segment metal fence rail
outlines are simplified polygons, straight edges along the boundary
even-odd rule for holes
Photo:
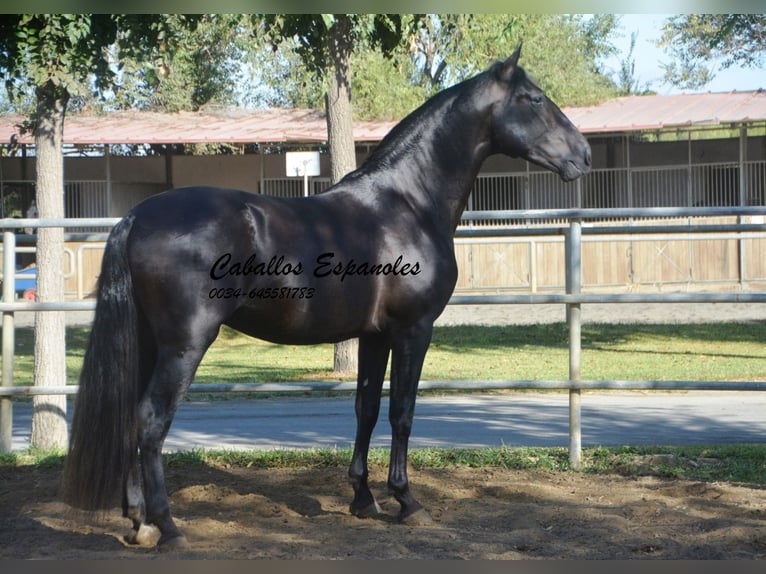
[[[766,381],[624,381],[614,380],[582,381],[580,375],[581,337],[580,305],[591,303],[694,303],[704,302],[727,303],[766,303],[766,292],[634,293],[581,293],[582,277],[582,234],[603,232],[595,228],[583,227],[583,220],[624,218],[631,219],[668,217],[739,216],[765,216],[766,207],[721,208],[646,208],[582,210],[574,209],[465,212],[463,221],[554,220],[570,220],[569,225],[542,229],[475,229],[465,227],[458,230],[457,237],[486,236],[492,237],[537,234],[563,234],[565,239],[566,265],[566,293],[515,295],[454,295],[448,303],[454,305],[493,304],[566,304],[569,335],[569,379],[561,381],[532,380],[520,381],[421,381],[420,389],[560,389],[569,391],[570,439],[569,443],[570,463],[574,469],[581,465],[581,426],[580,413],[581,391],[587,389],[728,390],[766,390]],[[13,282],[4,281],[4,300],[0,305],[3,318],[3,382],[0,388],[0,452],[11,451],[11,397],[28,395],[75,394],[78,386],[54,387],[18,387],[13,385],[14,313],[22,311],[66,311],[95,309],[95,301],[59,302],[11,302]],[[306,383],[193,384],[189,392],[273,392],[354,391],[357,383],[304,382]],[[752,224],[668,226],[634,224],[608,227],[609,235],[695,233],[744,233],[766,231],[766,225]],[[52,220],[24,219],[0,220],[0,227],[8,230],[29,227],[62,227],[66,228],[111,227],[120,219],[96,219]],[[14,268],[15,234],[6,230],[3,235],[4,249],[4,270]]]

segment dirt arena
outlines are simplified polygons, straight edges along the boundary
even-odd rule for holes
[[[570,472],[549,473],[488,468],[460,468],[411,470],[413,490],[434,516],[433,524],[414,527],[401,525],[394,520],[399,505],[385,494],[385,467],[371,468],[371,486],[385,512],[378,518],[361,520],[346,511],[351,495],[344,468],[266,469],[169,468],[168,485],[173,513],[192,546],[187,552],[161,553],[154,548],[129,547],[121,542],[130,525],[116,509],[99,522],[76,514],[56,500],[60,469],[0,466],[0,529],[3,533],[0,559],[147,559],[170,558],[211,559],[741,559],[766,558],[766,489],[722,483],[663,479],[655,477],[600,476]]]

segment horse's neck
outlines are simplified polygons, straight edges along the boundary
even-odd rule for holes
[[[384,154],[386,169],[397,180],[395,186],[399,193],[405,195],[407,202],[436,222],[438,226],[453,233],[459,223],[480,167],[488,155],[490,147],[486,130],[487,121],[481,112],[476,111],[475,115],[453,112],[449,104],[433,111],[431,116],[424,118],[412,126],[413,130],[401,136],[404,143],[393,148],[392,153]],[[402,153],[401,148],[407,149],[407,153]]]
[[[452,129],[431,140],[431,148],[418,155],[417,159],[422,176],[420,193],[429,199],[430,203],[440,212],[440,217],[448,223],[450,232],[453,234],[459,223],[480,168],[488,154],[489,144],[481,130],[481,121],[474,122],[465,120],[455,123]],[[454,141],[461,142],[455,145]]]

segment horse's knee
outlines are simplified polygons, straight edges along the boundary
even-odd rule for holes
[[[349,479],[352,484],[360,484],[367,481],[368,475],[368,471],[365,466],[363,461],[354,459],[351,463],[348,470],[348,475]]]
[[[399,430],[409,432],[409,430],[412,426],[414,417],[414,405],[401,404],[401,401],[396,401],[392,398],[391,404],[389,408],[389,423],[394,431]]]

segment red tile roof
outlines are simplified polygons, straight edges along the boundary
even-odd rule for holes
[[[236,110],[221,112],[194,112],[164,113],[131,111],[113,112],[102,115],[72,114],[66,118],[64,141],[69,144],[259,143],[263,144],[324,142],[327,138],[324,113],[316,110],[288,109],[271,109],[262,111]],[[621,97],[595,106],[563,109],[583,133],[604,133],[749,122],[766,120],[766,90],[742,92]],[[395,125],[396,121],[355,121],[354,133],[356,142],[377,142]],[[0,142],[9,142],[13,136],[20,143],[33,143],[30,135],[19,136],[20,117],[15,116],[0,116]]]
[[[766,120],[766,90],[757,91],[645,96],[630,96],[610,100],[597,106],[570,108],[564,110],[573,122],[585,133],[608,132],[619,132],[668,128],[740,123]]]

